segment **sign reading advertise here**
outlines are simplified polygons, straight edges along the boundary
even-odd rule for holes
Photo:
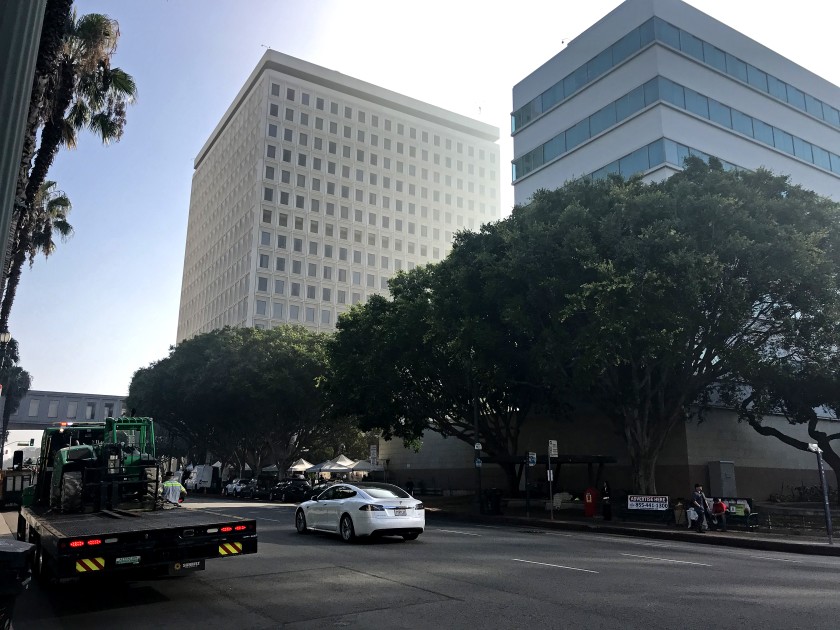
[[[640,495],[628,495],[628,509],[658,511],[670,509],[669,496]]]

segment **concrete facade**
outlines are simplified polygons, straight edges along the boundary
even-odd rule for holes
[[[126,415],[125,396],[29,390],[16,412],[9,416],[9,429],[42,429],[61,421],[103,420],[107,417]]]
[[[283,323],[301,324],[315,330],[333,331],[338,315],[375,293],[387,293],[387,280],[397,272],[445,258],[455,233],[500,218],[499,129],[275,51],[267,51],[195,160],[177,336],[178,341],[228,325],[267,328]]]
[[[649,180],[659,179],[679,170],[686,155],[717,156],[728,166],[750,169],[765,167],[777,173],[790,175],[794,182],[836,200],[840,197],[840,88],[679,0],[628,0],[568,44],[565,49],[513,87],[514,186],[516,203],[525,204],[538,188],[554,189],[571,179],[617,171],[626,176],[641,173]]]

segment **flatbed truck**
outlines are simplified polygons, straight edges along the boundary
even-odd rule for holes
[[[34,544],[33,576],[44,581],[112,574],[132,575],[152,571],[176,575],[204,569],[206,560],[257,553],[256,521],[168,504],[161,495],[162,479],[154,454],[154,430],[151,418],[109,418],[102,422],[63,423],[45,430],[35,485],[25,490],[18,518],[17,539]]]

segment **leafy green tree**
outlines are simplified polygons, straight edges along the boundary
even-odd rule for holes
[[[7,330],[8,320],[27,255],[33,260],[32,252],[42,246],[36,243],[44,235],[38,199],[46,181],[47,174],[60,147],[75,147],[78,130],[86,128],[99,135],[104,144],[121,139],[126,120],[126,107],[136,98],[136,86],[132,77],[119,68],[112,68],[110,61],[115,52],[119,34],[118,22],[100,14],[91,14],[79,17],[74,13],[61,22],[65,4],[51,1],[47,13],[50,18],[42,33],[41,45],[46,46],[43,57],[39,51],[23,157],[17,184],[15,213],[12,220],[8,261],[3,270],[3,299],[0,308],[0,330]],[[59,28],[62,42],[56,51],[55,46]],[[40,141],[35,149],[35,138],[40,128]]]
[[[469,443],[481,442],[486,453],[497,458],[506,475],[511,493],[517,491],[520,471],[507,457],[519,454],[520,431],[533,409],[546,401],[546,391],[530,363],[532,348],[527,338],[500,318],[496,306],[505,286],[485,270],[474,258],[493,255],[490,235],[480,240],[465,233],[459,235],[452,255],[442,264],[420,268],[398,275],[390,281],[391,299],[373,295],[365,305],[354,308],[339,320],[337,333],[330,346],[330,372],[326,380],[334,414],[356,418],[362,429],[379,429],[386,438],[397,437],[414,444],[428,430]]]
[[[171,349],[169,356],[135,373],[129,389],[128,406],[144,415],[151,415],[172,434],[192,445],[191,452],[201,462],[209,451],[224,464],[231,461],[249,465],[256,472],[275,463],[282,471],[307,448],[328,437],[333,427],[323,416],[322,396],[316,382],[325,372],[325,337],[299,327],[282,326],[269,330],[246,328],[228,328],[197,336]]]
[[[2,420],[2,440],[1,444],[5,444],[8,431],[9,418],[19,407],[21,402],[29,390],[32,382],[31,375],[25,370],[19,366],[19,349],[17,341],[13,337],[2,351],[2,360],[0,360],[0,385],[2,385],[2,397],[4,401]]]
[[[572,182],[555,191],[537,193],[529,206],[515,209],[508,221],[511,231],[509,265],[526,296],[516,317],[531,328],[534,339],[548,351],[543,366],[558,362],[558,372],[573,364],[575,383],[612,419],[625,438],[633,467],[635,491],[655,493],[655,466],[670,431],[698,405],[702,410],[710,385],[730,378],[737,365],[759,361],[798,336],[806,335],[826,304],[837,300],[838,205],[768,172],[725,172],[720,163],[689,159],[684,170],[661,183],[645,184],[639,178]]]

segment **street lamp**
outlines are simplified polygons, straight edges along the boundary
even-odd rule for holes
[[[816,454],[823,495],[823,499],[825,518],[829,544],[833,544],[832,535],[832,524],[830,507],[828,495],[828,487],[826,483],[825,476],[822,454],[822,450],[815,442],[808,444],[808,450]]]

